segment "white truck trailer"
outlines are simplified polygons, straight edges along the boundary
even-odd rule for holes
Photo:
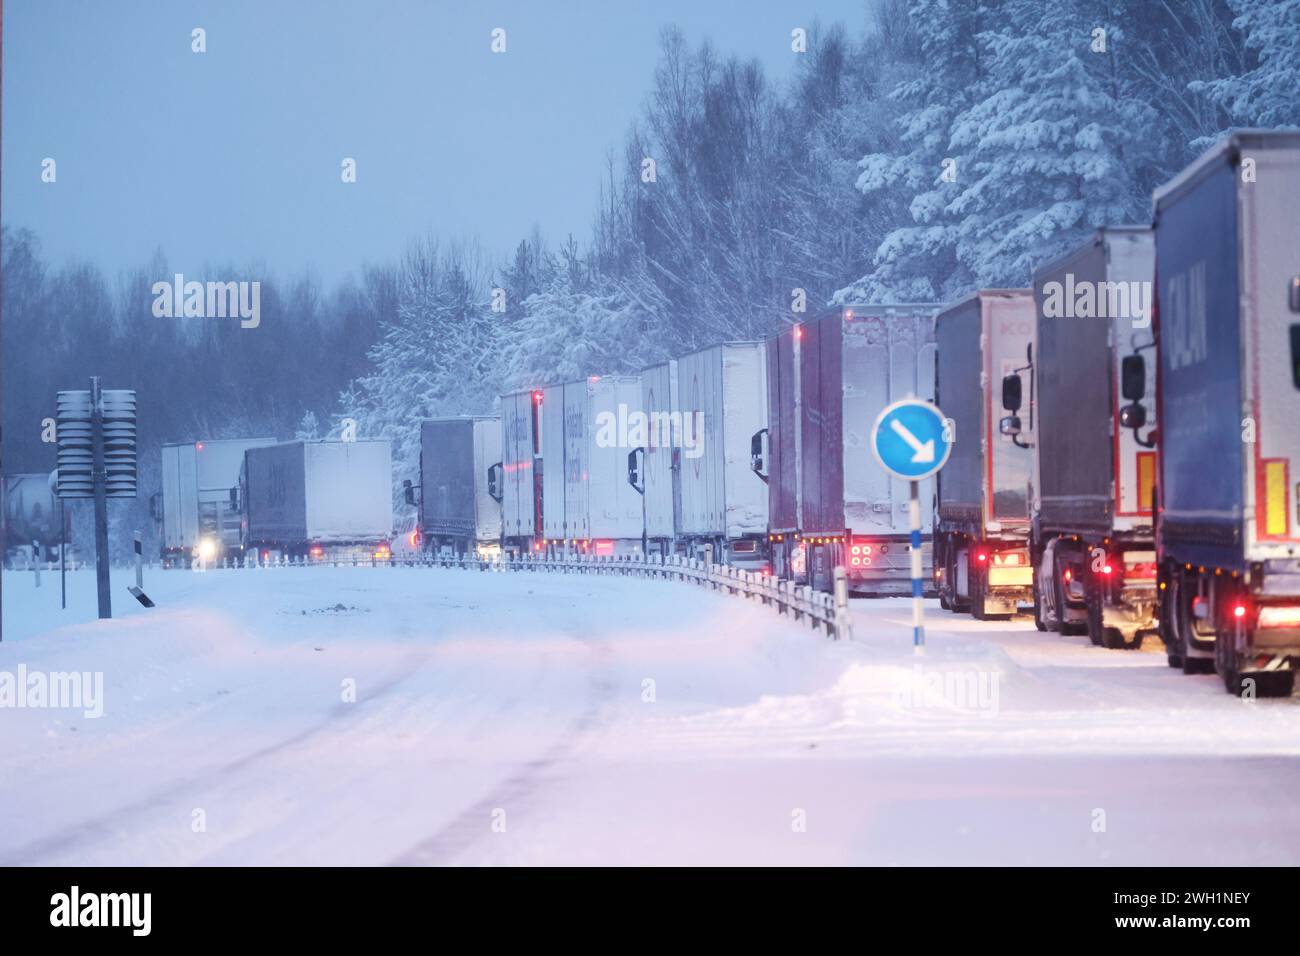
[[[284,556],[315,561],[337,560],[352,557],[381,560],[390,559],[393,522],[393,481],[390,443],[385,440],[323,440],[290,442],[247,449],[241,483],[243,547],[260,549],[266,557]]]
[[[768,426],[768,398],[766,348],[763,342],[737,342],[713,346],[678,359],[678,401],[682,423],[680,458],[681,525],[678,529],[679,550],[692,557],[760,569],[767,566],[768,498],[767,477],[761,468],[755,471],[753,454],[756,442]]]
[[[217,561],[242,552],[240,506],[237,494],[245,453],[248,449],[276,444],[273,438],[207,440],[162,445],[162,490],[150,501],[154,519],[161,523],[160,550],[164,564],[185,563],[195,559]]]
[[[501,476],[502,508],[502,546],[505,553],[516,555],[542,552],[544,474],[542,452],[543,389],[530,389],[501,396],[502,462]],[[556,424],[562,419],[562,402],[555,405],[560,417]],[[558,461],[555,470],[563,474]]]
[[[598,376],[544,388],[542,400],[542,458],[548,463],[562,463],[562,467],[548,467],[543,478],[542,530],[545,547],[553,553],[609,555],[642,553],[646,531],[643,498],[629,480],[628,457],[644,444],[643,432],[638,430],[641,407],[641,383],[638,376]]]
[[[647,417],[648,426],[644,452],[639,460],[640,484],[644,491],[645,520],[648,551],[667,556],[674,553],[677,531],[681,524],[682,417],[678,401],[678,365],[674,359],[664,363],[644,369],[641,373],[641,409]]]

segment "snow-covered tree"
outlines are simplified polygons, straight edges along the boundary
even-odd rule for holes
[[[1243,34],[1245,47],[1255,60],[1252,67],[1238,74],[1210,80],[1194,80],[1189,87],[1226,109],[1234,125],[1274,128],[1300,126],[1300,0],[1227,0],[1235,16],[1232,26]]]

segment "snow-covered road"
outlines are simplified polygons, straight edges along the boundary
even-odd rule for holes
[[[34,706],[0,708],[0,864],[958,863],[1279,864],[1300,862],[1300,702],[1232,700],[1214,677],[1186,677],[1165,667],[1163,653],[1106,651],[1020,623],[986,624],[931,609],[927,654],[913,656],[906,601],[855,601],[855,641],[834,643],[762,606],[679,583],[628,578],[406,569],[315,569],[153,573],[145,584],[159,606],[146,613],[126,596],[127,574],[114,581],[116,621],[93,622],[93,577],[70,575],[70,609],[59,611],[57,574],[36,591],[29,574],[5,573],[0,674],[101,673],[103,716]]]

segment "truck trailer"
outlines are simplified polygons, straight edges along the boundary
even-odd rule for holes
[[[1006,377],[1012,375],[1026,394],[1035,327],[1034,298],[1031,289],[982,289],[937,314],[936,398],[951,427],[952,447],[949,459],[937,476],[933,574],[942,607],[960,612],[969,611],[978,619],[1010,616],[1032,600],[1032,574],[1029,551],[1029,503],[1033,461],[1031,450],[1036,431],[1032,412],[1014,433],[1002,433],[994,412],[995,393]]]
[[[1031,506],[1030,552],[1033,572],[1035,621],[1040,630],[1088,634],[1093,644],[1114,648],[1139,648],[1145,636],[1156,634],[1156,576],[1152,504],[1156,455],[1153,435],[1121,426],[1121,362],[1129,353],[1154,350],[1151,312],[1155,238],[1149,226],[1103,228],[1080,247],[1033,273],[1036,327],[1032,374],[1036,436],[1032,452],[1037,467]],[[1019,377],[1014,374],[1002,387],[1009,434],[1017,434],[1021,401]],[[1136,400],[1153,409],[1155,386],[1153,374]]]
[[[513,556],[542,552],[543,510],[543,478],[542,439],[543,392],[540,388],[501,395],[502,459],[502,547],[505,552]],[[558,416],[554,426],[562,428],[563,403],[553,403],[549,410]]]
[[[763,342],[733,342],[710,347],[678,359],[678,400],[682,424],[680,456],[681,523],[679,529],[679,551],[689,557],[759,570],[767,566],[768,501],[767,476],[755,468],[752,456],[755,441],[768,427],[768,396],[766,354]]]
[[[835,566],[844,566],[851,591],[874,594],[905,594],[911,589],[910,483],[890,476],[871,454],[871,431],[879,415],[892,402],[911,397],[933,401],[935,361],[934,304],[844,305],[809,323],[793,327],[767,343],[768,381],[771,422],[766,444],[769,466],[770,543],[777,573],[830,592]],[[925,480],[921,496],[923,527],[932,524],[933,481]],[[930,574],[931,552],[928,534],[922,545],[924,574]]]
[[[237,495],[245,453],[248,449],[276,444],[273,438],[210,440],[163,444],[161,451],[162,468],[161,489],[150,502],[154,520],[161,523],[160,550],[164,565],[179,563],[187,564],[192,560],[218,561],[242,551],[240,506]]]
[[[1228,137],[1155,193],[1156,297],[1157,552],[1160,626],[1170,665],[1188,671],[1217,670],[1230,694],[1290,694],[1300,651],[1300,372],[1300,132],[1243,131]],[[1137,351],[1124,358],[1125,397],[1144,393],[1148,356]],[[1123,415],[1130,428],[1145,427],[1145,405],[1134,399]]]
[[[242,507],[242,533],[244,549],[259,549],[263,556],[325,561],[353,558],[387,560],[391,555],[391,537],[393,526],[393,481],[390,443],[385,440],[311,440],[247,448],[240,484]]]
[[[682,415],[678,402],[678,366],[675,359],[643,370],[640,374],[641,388],[641,409],[647,417],[647,432],[644,450],[639,459],[634,455],[634,468],[640,468],[639,481],[633,482],[640,487],[644,495],[645,521],[648,552],[667,556],[675,553],[677,530],[681,524]]]
[[[0,483],[0,513],[3,517],[4,554],[7,560],[21,555],[24,563],[58,560],[60,548],[71,542],[71,511],[59,508],[59,501],[54,492],[54,476],[50,472],[5,475]]]
[[[642,553],[646,529],[643,497],[629,480],[629,454],[645,445],[646,438],[639,376],[597,376],[544,388],[542,394],[542,459],[562,466],[547,469],[543,481],[542,538],[548,553],[615,555]]]
[[[439,552],[448,551],[458,556],[497,554],[501,550],[503,466],[501,451],[502,429],[500,416],[462,416],[427,420],[421,423],[419,502],[414,501],[414,487],[408,490],[407,502],[417,506],[418,520],[413,544],[425,551]]]

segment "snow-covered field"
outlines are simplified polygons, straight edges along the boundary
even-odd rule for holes
[[[94,621],[93,576],[85,571],[69,576],[70,609],[60,611],[57,573],[35,590],[29,573],[5,573],[0,674],[102,673],[102,716],[40,707],[0,708],[0,863],[5,864],[670,864],[979,864],[1292,864],[1300,862],[1300,711],[1295,700],[1246,702],[1227,697],[1215,677],[1185,677],[1166,668],[1162,653],[1102,651],[1080,639],[1038,634],[1029,623],[985,624],[931,608],[928,652],[912,655],[907,601],[855,602],[855,641],[835,643],[761,606],[678,583],[637,579],[421,569],[315,569],[151,573],[145,583],[159,607],[145,612],[126,594],[129,573],[114,578],[115,621]]]

